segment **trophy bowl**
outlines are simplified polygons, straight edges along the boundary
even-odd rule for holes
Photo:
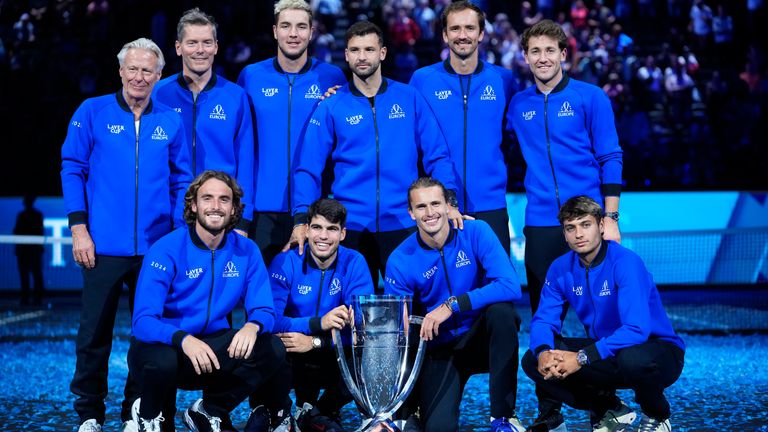
[[[363,432],[371,430],[378,424],[384,422],[392,427],[391,416],[402,404],[412,389],[421,366],[425,348],[425,341],[418,338],[418,346],[414,348],[413,336],[418,337],[418,329],[422,323],[423,317],[410,315],[412,298],[405,296],[378,295],[353,296],[351,308],[350,326],[341,332],[335,329],[331,332],[342,377],[365,419],[358,431]]]

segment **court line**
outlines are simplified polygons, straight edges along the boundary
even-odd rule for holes
[[[33,319],[43,316],[48,312],[46,311],[37,311],[33,312],[29,312],[5,318],[0,319],[0,326]]]

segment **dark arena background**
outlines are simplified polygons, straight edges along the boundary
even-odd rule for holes
[[[522,29],[544,17],[560,22],[570,35],[566,68],[571,76],[603,87],[612,102],[624,156],[624,191],[620,204],[622,243],[642,256],[658,284],[669,316],[688,346],[683,376],[669,389],[673,429],[687,431],[768,431],[768,307],[768,67],[765,32],[768,6],[765,1],[667,0],[537,0],[529,1],[477,0],[488,14],[481,58],[513,70],[521,88],[533,82],[518,46]],[[272,1],[0,0],[0,116],[4,165],[0,187],[0,319],[0,409],[6,430],[73,431],[78,423],[68,386],[74,370],[81,275],[71,256],[71,238],[61,197],[60,150],[71,114],[85,98],[116,91],[120,84],[116,54],[124,43],[142,36],[152,38],[166,53],[165,77],[181,70],[173,48],[176,21],[182,12],[197,5],[219,21],[219,49],[215,65],[217,72],[234,82],[243,66],[274,55]],[[383,75],[407,82],[414,70],[446,56],[438,17],[447,0],[330,1],[331,7],[316,15],[315,38],[309,49],[316,56],[344,67],[343,34],[348,25],[363,17],[383,26],[389,49]],[[125,358],[130,332],[127,301],[122,302],[115,329],[105,430],[120,430],[119,405],[127,371]],[[509,156],[508,206],[513,262],[524,284],[522,159],[513,148]],[[43,241],[45,294],[41,301],[22,302],[14,249],[17,244]],[[473,376],[463,398],[461,430],[484,431],[488,422],[487,376]],[[13,229],[25,195],[38,197],[34,206],[44,214],[45,237],[14,237]],[[537,415],[532,382],[519,371],[518,414],[525,425]],[[566,409],[565,416],[571,431],[591,430],[586,414]],[[522,304],[521,357],[527,344],[530,310],[525,293]],[[691,17],[692,8],[711,9],[712,19],[702,23]],[[179,392],[178,408],[183,409],[199,395],[195,392]],[[248,411],[244,404],[233,413],[234,424],[242,426]],[[568,335],[584,334],[574,317],[568,315]],[[345,426],[352,428],[358,423],[353,405],[348,406]],[[619,393],[630,406],[638,408],[631,393]]]

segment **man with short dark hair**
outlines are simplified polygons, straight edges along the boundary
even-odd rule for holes
[[[254,139],[251,113],[247,95],[242,88],[216,74],[213,69],[214,59],[218,51],[217,25],[213,17],[203,12],[197,7],[184,12],[177,25],[176,53],[182,60],[182,71],[159,82],[154,91],[156,100],[171,107],[180,114],[186,131],[187,143],[190,152],[192,174],[196,175],[208,169],[223,171],[236,178],[244,193],[243,202],[245,206],[244,215],[238,228],[245,236],[252,216],[254,183]]]
[[[308,55],[308,48],[313,32],[312,8],[303,0],[279,0],[274,7],[273,35],[277,43],[277,56],[246,66],[241,72],[237,82],[248,94],[253,105],[255,131],[256,135],[255,182],[259,186],[255,193],[254,212],[250,235],[259,246],[267,264],[282,250],[294,227],[291,211],[293,203],[291,174],[298,154],[299,139],[306,127],[309,119],[324,91],[330,87],[344,83],[346,79],[339,68]]]
[[[321,195],[321,185],[326,162],[329,157],[334,176],[331,193],[348,209],[349,215],[347,235],[344,244],[362,253],[366,259],[372,279],[376,284],[392,250],[413,231],[413,222],[408,216],[406,199],[400,192],[418,177],[420,165],[430,174],[444,182],[451,191],[454,205],[456,188],[455,175],[445,141],[433,114],[421,95],[413,88],[383,77],[380,67],[387,54],[381,29],[366,20],[354,24],[347,30],[345,56],[352,73],[352,81],[340,88],[334,96],[320,103],[309,121],[294,172],[293,210],[296,226],[290,239],[299,243],[299,252],[302,253],[307,229],[306,211],[309,205]],[[463,226],[462,217],[457,208],[451,205],[450,216],[454,223]]]
[[[661,303],[659,293],[641,258],[614,241],[604,240],[604,213],[599,204],[590,197],[582,195],[571,198],[565,202],[558,215],[570,251],[553,262],[546,277],[539,307],[531,323],[530,349],[522,360],[523,370],[537,385],[537,396],[589,411],[594,432],[624,430],[635,420],[636,414],[615,395],[615,389],[632,388],[644,414],[637,430],[647,432],[670,431],[670,407],[663,391],[677,380],[683,369],[685,344],[675,332]],[[587,338],[565,338],[561,332],[566,304],[573,309],[587,332]],[[560,424],[548,424],[548,430],[566,431],[565,424],[560,416]]]
[[[505,162],[510,142],[505,138],[504,129],[506,109],[517,85],[511,71],[484,61],[479,58],[478,46],[484,36],[485,15],[481,9],[468,1],[457,1],[446,6],[441,15],[443,40],[449,47],[449,57],[443,61],[417,70],[411,78],[410,85],[418,89],[433,111],[444,135],[460,181],[458,199],[460,207],[466,213],[489,224],[509,255],[510,249],[509,220],[506,201],[507,169]]]
[[[130,413],[140,432],[158,432],[164,419],[161,410],[166,398],[178,389],[203,389],[203,396],[184,412],[184,423],[192,431],[220,431],[221,422],[241,402],[267,382],[284,361],[284,348],[277,337],[270,334],[274,323],[273,302],[266,269],[257,246],[249,240],[232,232],[242,214],[242,191],[233,178],[221,171],[204,171],[193,181],[186,194],[184,215],[188,226],[174,231],[157,241],[146,255],[146,264],[141,272],[136,293],[136,308],[132,325],[132,338],[128,358],[130,370],[139,384],[141,397],[134,402]],[[238,330],[231,328],[226,316],[242,301],[246,314],[246,323]],[[268,386],[271,393],[288,396],[288,383],[272,380]]]
[[[151,91],[160,78],[164,62],[162,51],[149,39],[142,38],[125,44],[117,55],[122,87],[117,93],[85,100],[73,116],[61,151],[62,161],[61,178],[65,205],[72,234],[73,259],[83,268],[82,306],[76,344],[77,362],[70,388],[77,397],[74,406],[80,418],[79,432],[100,432],[105,419],[108,369],[114,323],[123,284],[128,285],[129,309],[133,310],[133,294],[144,254],[155,241],[183,223],[182,215],[184,191],[191,179],[183,126],[177,114],[163,105],[152,103]],[[130,419],[130,409],[135,390],[129,373],[121,414],[124,423]]]
[[[487,223],[480,221],[465,221],[463,230],[451,228],[448,218],[447,190],[438,180],[421,177],[408,188],[408,214],[416,221],[417,231],[404,240],[391,255],[385,279],[385,294],[413,296],[413,314],[424,315],[420,336],[429,342],[416,389],[424,431],[458,431],[459,409],[464,387],[472,374],[489,373],[491,432],[521,432],[525,430],[516,416],[519,317],[512,302],[521,297],[520,283],[508,257]]]
[[[307,252],[300,256],[296,248],[277,255],[270,266],[271,280],[277,318],[274,331],[285,344],[290,365],[286,379],[293,383],[297,407],[303,410],[299,426],[303,430],[341,431],[339,416],[341,408],[352,400],[342,380],[330,335],[331,328],[341,329],[349,319],[349,307],[354,296],[373,294],[374,290],[365,260],[360,253],[340,245],[346,235],[346,208],[335,199],[320,199],[309,205],[308,214]],[[320,389],[326,390],[318,399]]]

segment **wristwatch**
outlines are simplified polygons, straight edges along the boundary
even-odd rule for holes
[[[312,336],[312,348],[314,349],[318,349],[322,347],[322,339],[318,337],[314,336],[313,338]]]
[[[450,296],[446,301],[445,299],[444,305],[451,310],[452,313],[458,312],[460,311],[458,301],[456,296]]]
[[[613,211],[615,212],[606,212],[604,213],[604,217],[606,217],[618,222],[619,218],[619,212],[617,211]]]
[[[588,364],[589,362],[586,352],[583,350],[579,350],[577,353],[577,361],[580,366],[584,366]]]

